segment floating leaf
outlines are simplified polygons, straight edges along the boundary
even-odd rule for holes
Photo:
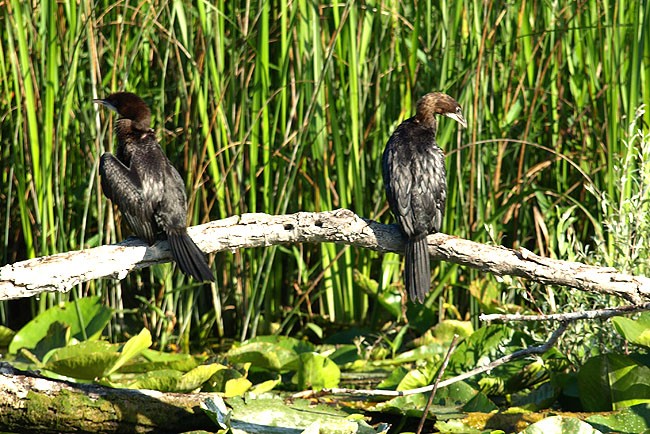
[[[52,350],[66,346],[70,341],[70,326],[66,324],[57,321],[51,324],[50,325],[46,337],[40,340],[33,350],[33,354],[39,358],[44,363],[46,363]]]
[[[118,370],[120,366],[146,348],[151,345],[151,337],[148,329],[143,329],[140,334],[132,338],[123,345],[111,344],[104,341],[86,341],[53,350],[47,356],[47,363],[44,364],[44,368],[56,373],[74,378],[88,380],[105,377]]]
[[[170,369],[164,369],[153,371],[138,375],[134,380],[124,381],[122,387],[126,387],[136,389],[149,389],[167,392],[185,393],[200,389],[216,373],[229,368],[217,363],[200,365],[186,373]]]
[[[298,354],[291,349],[287,348],[275,343],[264,342],[243,343],[240,347],[230,349],[226,355],[231,363],[250,363],[256,367],[277,371],[284,371],[297,368]]]
[[[492,325],[477,330],[460,343],[450,358],[449,365],[447,371],[450,373],[455,373],[459,374],[479,366],[483,365],[504,355],[509,354],[517,350],[522,348],[527,344],[533,343],[530,337],[507,326],[503,325]],[[507,366],[502,365],[499,369],[513,369],[511,364]],[[495,370],[493,370],[491,375],[495,375]]]
[[[606,411],[644,403],[650,403],[650,368],[639,364],[632,358],[624,355],[612,353],[593,357],[584,364],[578,373],[579,396],[585,411]]]
[[[9,347],[9,353],[14,354],[21,348],[34,349],[41,340],[45,338],[51,325],[57,322],[70,326],[70,336],[79,341],[84,340],[84,334],[89,339],[96,339],[108,323],[112,314],[112,309],[105,307],[101,302],[101,297],[87,297],[50,308],[37,316],[16,333]]]
[[[346,364],[354,362],[361,359],[357,346],[350,344],[344,344],[342,345],[337,345],[336,349],[333,353],[328,356],[329,358],[340,366]]]
[[[293,378],[294,383],[296,383],[301,390],[309,389],[318,390],[325,388],[330,388],[338,386],[340,379],[340,370],[338,366],[328,358],[316,353],[302,353],[300,357],[301,364]]]
[[[461,408],[465,412],[474,412],[489,413],[493,411],[498,410],[498,406],[491,401],[484,393],[478,392]]]
[[[452,418],[454,419],[442,420],[436,420],[435,427],[439,432],[452,434],[456,433],[461,434],[483,434],[484,431],[471,426],[466,420],[459,418]]]
[[[614,317],[612,320],[616,329],[624,338],[632,343],[646,347],[646,348],[650,348],[650,312],[644,312],[636,319],[632,319],[624,317]]]
[[[134,389],[144,389],[157,390],[165,392],[174,392],[178,390],[178,385],[183,374],[179,371],[168,369],[162,369],[164,370],[152,371],[141,375],[135,380],[123,385],[122,387],[126,387]]]
[[[583,434],[597,434],[601,431],[596,430],[589,424],[575,417],[557,416],[552,416],[528,426],[521,434],[547,434],[560,433]]]
[[[250,389],[250,393],[257,395],[261,395],[262,394],[270,391],[276,387],[281,382],[281,378],[279,375],[278,378],[269,380],[256,384]]]
[[[169,391],[180,392],[189,392],[198,389],[212,377],[216,372],[228,369],[226,366],[216,363],[211,363],[213,364],[201,365],[182,375],[179,380],[178,384],[175,389]]]
[[[616,432],[622,434],[626,434],[647,433],[650,429],[650,404],[642,404],[633,406],[611,414],[596,414],[586,419],[586,422],[590,423],[593,427],[603,432]]]
[[[442,360],[449,348],[448,344],[434,343],[423,345],[421,345],[411,350],[403,352],[395,357],[394,361],[386,361],[389,363],[395,363],[395,360],[401,364],[409,362],[416,362],[424,360],[433,361],[437,361]]]
[[[205,360],[205,357],[198,357],[188,354],[166,353],[150,349],[145,349],[140,353],[139,357],[133,359],[124,365],[119,371],[123,373],[131,373],[146,372],[164,369],[172,369],[184,372],[190,371],[199,365],[201,361]]]
[[[298,354],[315,351],[315,346],[310,342],[286,336],[278,335],[270,335],[266,336],[259,336],[246,342],[249,343],[259,343],[257,342],[271,343],[275,344],[283,348],[292,350]]]
[[[230,418],[230,425],[234,432],[239,431],[250,433],[279,434],[303,432],[308,429],[313,429],[317,423],[320,430],[315,432],[334,434],[376,434],[376,431],[360,418],[355,419],[350,417],[349,413],[329,406],[320,404],[316,405],[307,400],[293,400],[288,404],[278,398],[255,398],[247,395],[246,399],[238,398],[227,399],[226,403],[233,409]],[[210,408],[217,407],[213,420],[227,417],[227,410],[216,405],[211,405]],[[206,404],[205,412],[209,411]]]
[[[140,333],[127,341],[120,349],[120,355],[106,375],[110,375],[111,373],[115,372],[125,363],[136,356],[144,350],[148,348],[152,345],[152,340],[151,335],[148,329],[143,328]]]
[[[235,369],[227,368],[223,367],[226,369],[222,369],[215,372],[203,386],[202,390],[206,392],[225,392],[227,383],[231,380],[236,379],[242,378],[245,376],[242,373]]]
[[[396,389],[399,384],[408,373],[410,371],[406,367],[402,366],[398,366],[397,368],[390,372],[387,378],[380,382],[377,388],[382,389]]]
[[[88,380],[104,377],[114,364],[120,355],[117,351],[118,345],[113,344],[103,341],[85,341],[75,345],[71,345],[53,350],[49,356],[48,361],[43,368],[59,374],[74,378]]]
[[[396,390],[410,390],[426,386],[431,383],[439,364],[430,363],[425,366],[420,367],[410,370],[401,380]]]
[[[225,388],[224,397],[230,397],[241,396],[245,393],[252,387],[252,383],[245,377],[240,377],[242,378],[232,379],[226,382]]]
[[[548,381],[538,387],[531,390],[527,389],[523,389],[510,395],[511,401],[511,405],[520,408],[532,411],[537,411],[549,407],[556,401],[560,394],[561,389]]]
[[[433,336],[439,341],[447,343],[451,342],[454,335],[458,335],[461,338],[469,337],[474,331],[471,321],[465,321],[451,320],[447,319],[440,322],[433,328]]]
[[[439,418],[463,417],[463,411],[470,411],[463,408],[466,404],[470,409],[489,408],[491,412],[495,407],[485,395],[481,394],[465,382],[460,381],[449,386],[438,389],[429,412]],[[383,403],[377,404],[373,410],[378,411],[385,411],[419,417],[422,413],[428,399],[429,393],[419,393],[411,395],[397,397]],[[477,398],[478,395],[482,395],[481,397]]]
[[[385,402],[380,403],[369,410],[371,410],[416,417],[421,417],[423,410],[427,404],[428,394],[415,394],[411,395],[397,397]],[[464,415],[461,408],[453,406],[433,404],[429,408],[429,414],[434,415],[440,419],[462,418]]]
[[[10,343],[14,337],[15,333],[13,330],[4,326],[0,325],[0,347],[7,347]]]

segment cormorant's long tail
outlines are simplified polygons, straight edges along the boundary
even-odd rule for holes
[[[430,289],[431,272],[427,240],[426,235],[415,238],[409,239],[406,244],[405,267],[404,276],[405,274],[405,285],[408,290],[410,298],[413,302],[417,299],[420,303],[423,303],[426,295]]]
[[[215,281],[214,276],[207,262],[203,253],[193,241],[184,229],[181,231],[167,233],[168,238],[172,253],[181,271],[199,281]]]

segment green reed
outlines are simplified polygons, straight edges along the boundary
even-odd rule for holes
[[[625,3],[587,1],[561,5],[531,2],[425,1],[414,6],[392,0],[322,4],[301,0],[293,2],[220,2],[8,2],[0,12],[1,39],[0,52],[2,171],[2,263],[110,242],[128,235],[100,191],[96,165],[101,152],[113,149],[112,117],[93,106],[91,99],[120,89],[138,92],[152,107],[156,131],[167,154],[186,180],[192,224],[249,212],[284,213],[349,208],[363,216],[391,223],[381,180],[381,157],[386,141],[397,124],[413,114],[416,99],[432,90],[444,90],[459,99],[471,126],[466,131],[442,118],[437,139],[447,152],[449,196],[443,231],[478,241],[525,247],[549,256],[565,257],[567,230],[584,246],[603,239],[612,255],[619,241],[602,228],[607,218],[589,187],[617,198],[615,161],[626,158],[626,128],[638,105],[649,103],[650,14],[643,0]],[[297,331],[319,315],[344,324],[370,322],[379,306],[361,290],[353,272],[378,280],[381,289],[401,282],[400,257],[323,243],[219,253],[213,257],[218,280],[214,288],[194,284],[166,265],[117,285],[107,281],[92,282],[78,289],[78,295],[101,292],[114,307],[141,306],[140,318],[150,324],[161,343],[183,343],[208,336],[245,338],[259,333]],[[439,264],[429,306],[436,311],[439,297],[476,315],[479,307],[466,290],[472,282],[496,286],[494,278],[449,264]],[[502,300],[519,300],[520,287],[503,287]],[[619,194],[633,195],[631,175]],[[59,297],[41,297],[40,310]]]

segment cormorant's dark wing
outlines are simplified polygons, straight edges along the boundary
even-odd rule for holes
[[[155,232],[152,223],[152,211],[151,204],[144,200],[141,181],[136,173],[128,168],[110,153],[104,153],[100,159],[100,172],[102,189],[107,198],[116,204],[126,219],[131,228],[138,237],[143,239],[151,244],[155,241]]]
[[[433,146],[430,145],[426,147],[425,152],[428,158],[421,158],[414,162],[414,170],[417,175],[419,180],[414,188],[412,202],[415,209],[420,210],[422,222],[427,226],[422,228],[428,233],[439,232],[441,228],[446,200],[447,192],[446,170],[444,162],[445,158],[444,153],[434,142]]]
[[[409,237],[422,236],[440,230],[446,198],[446,175],[444,163],[444,153],[435,145],[435,136],[429,132],[418,129],[410,118],[400,125],[390,138],[383,156],[383,173],[388,202],[403,232]]]
[[[417,188],[418,180],[414,179],[412,167],[417,156],[415,156],[409,131],[412,127],[410,119],[405,121],[394,131],[387,144],[383,157],[383,176],[387,197],[390,207],[404,234],[410,237],[422,232],[417,229],[418,221],[413,212],[417,211],[413,207],[412,198],[413,188]]]
[[[147,171],[147,175],[142,174],[143,180],[143,194],[145,202],[155,203],[153,210],[153,218],[157,226],[165,232],[168,238],[172,254],[180,268],[184,273],[199,281],[214,281],[214,277],[203,253],[188,235],[186,230],[187,204],[184,181],[178,172],[164,154],[158,145],[150,142],[148,152],[138,160]],[[156,172],[148,172],[152,169]]]
[[[409,162],[401,159],[389,140],[389,144],[385,156],[385,162],[384,166],[387,197],[390,207],[404,233],[409,236],[415,235],[415,228],[412,214],[411,199],[411,193],[414,184]]]
[[[162,194],[154,212],[154,216],[158,226],[167,233],[187,227],[187,202],[184,181],[178,172],[165,156],[164,164],[160,169],[164,175],[163,180],[159,187],[164,189],[164,194]]]

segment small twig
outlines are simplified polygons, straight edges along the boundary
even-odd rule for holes
[[[491,322],[496,321],[500,322],[519,321],[573,321],[585,319],[606,319],[614,316],[618,316],[643,311],[650,310],[650,303],[646,303],[639,305],[629,305],[612,308],[608,308],[579,312],[573,312],[557,314],[539,315],[502,314],[481,314],[479,318],[482,321]]]
[[[558,328],[545,343],[541,345],[520,350],[493,361],[488,364],[474,369],[452,378],[441,381],[436,386],[442,388],[482,373],[487,372],[501,365],[517,359],[536,354],[542,354],[549,350],[557,341],[567,328],[569,322],[561,322]],[[316,395],[320,396],[325,395],[356,395],[371,396],[396,397],[407,396],[416,394],[429,392],[433,390],[435,385],[429,385],[419,388],[401,391],[340,388],[323,389],[319,392],[309,391],[304,391],[293,395],[294,398],[304,398]]]
[[[433,385],[433,389],[430,395],[426,405],[423,411],[418,428],[415,434],[419,434],[421,433],[430,407],[436,394],[438,386],[448,364],[450,358],[452,354],[456,347],[458,340],[459,336],[456,334],[453,335],[452,341],[445,357],[440,368]]]
[[[567,322],[561,322],[558,328],[545,343],[541,345],[520,350],[491,362],[485,366],[479,367],[453,378],[441,382],[439,387],[444,387],[459,381],[464,380],[478,374],[489,371],[501,365],[520,358],[535,354],[543,354],[555,345],[560,336],[566,331],[568,324]]]

